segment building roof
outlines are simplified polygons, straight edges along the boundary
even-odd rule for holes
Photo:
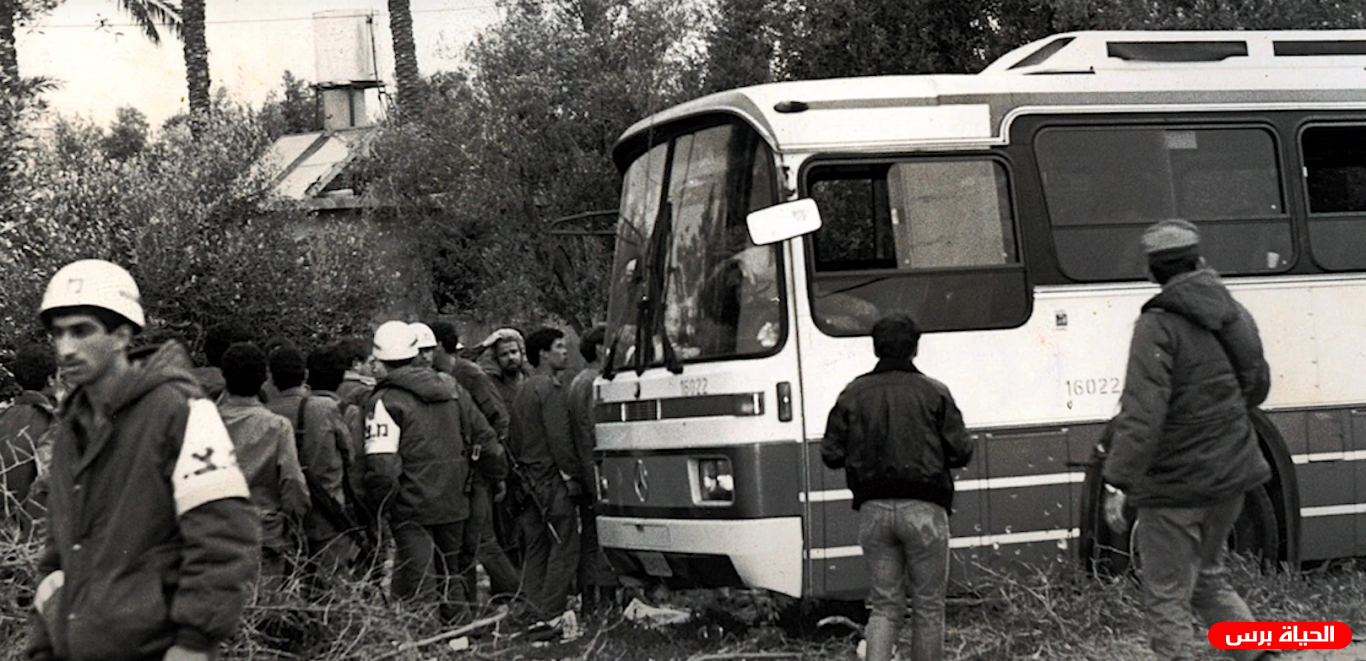
[[[288,135],[277,139],[259,165],[274,175],[273,197],[279,200],[301,202],[310,208],[355,208],[367,205],[349,189],[336,189],[333,185],[339,177],[372,142],[376,133],[373,127],[359,128]]]

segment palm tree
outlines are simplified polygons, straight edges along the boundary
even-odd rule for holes
[[[11,188],[10,182],[19,162],[16,153],[17,142],[17,129],[19,72],[15,44],[15,26],[18,15],[17,0],[0,0],[0,200],[8,199]],[[4,220],[7,214],[0,210],[0,220]]]
[[[400,119],[416,117],[419,113],[419,96],[418,89],[420,78],[416,56],[412,17],[408,0],[388,0],[388,6],[395,59],[395,73],[397,92],[397,108]]]
[[[183,45],[192,133],[198,138],[202,134],[205,121],[211,112],[210,89],[210,75],[208,63],[208,51],[205,32],[205,0],[183,0],[181,16],[182,22]]]
[[[27,3],[22,0],[0,0],[0,202],[10,197],[12,177],[18,166],[19,126],[21,110],[29,99],[51,86],[51,81],[22,79],[18,65],[15,36],[15,24],[22,18],[27,18],[59,4],[61,0]],[[166,25],[173,34],[178,34],[180,19],[175,4],[166,0],[117,0],[117,6],[132,18],[134,23],[152,43],[160,43],[159,25]]]
[[[181,17],[175,3],[164,0],[116,0],[119,9],[128,14],[133,20],[135,26],[142,30],[145,37],[154,44],[160,44],[161,38],[158,26],[166,26],[173,36],[179,36],[181,27]]]

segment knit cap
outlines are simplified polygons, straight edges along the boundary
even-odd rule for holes
[[[1199,245],[1199,229],[1188,221],[1180,219],[1169,219],[1160,221],[1147,228],[1142,236],[1141,242],[1145,253],[1150,254],[1183,248],[1193,248]]]

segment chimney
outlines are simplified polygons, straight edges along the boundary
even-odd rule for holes
[[[316,78],[324,129],[330,131],[371,125],[366,106],[366,91],[382,86],[376,68],[374,40],[374,14],[368,11],[350,10],[336,10],[313,13],[315,49]]]

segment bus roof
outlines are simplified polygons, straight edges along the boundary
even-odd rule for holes
[[[1009,118],[1028,108],[1048,108],[1063,112],[1108,107],[1112,109],[1159,107],[1189,110],[1246,107],[1366,106],[1366,30],[1331,31],[1079,32],[1055,35],[1012,50],[979,73],[861,77],[775,83],[731,90],[705,96],[657,113],[629,128],[617,144],[615,158],[622,168],[646,146],[650,129],[679,120],[711,114],[731,114],[747,119],[777,150],[792,152],[829,150],[852,151],[932,144],[1004,142]],[[840,110],[837,121],[823,111]]]

